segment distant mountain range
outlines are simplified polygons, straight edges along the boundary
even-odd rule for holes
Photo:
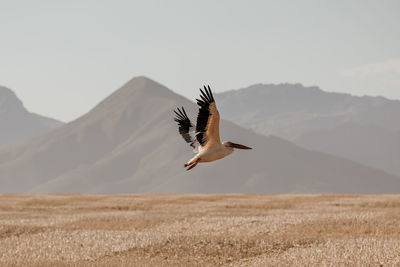
[[[242,89],[229,91],[215,95],[221,110],[221,116],[242,126],[253,129],[257,132],[266,135],[274,135],[291,141],[306,148],[338,156],[381,169],[396,175],[400,177],[400,101],[387,99],[382,97],[371,97],[367,96],[361,97],[340,93],[327,93],[316,87],[304,87],[299,84],[281,84],[277,85],[265,84],[258,84]]]
[[[49,118],[32,113],[26,110],[20,99],[18,99],[14,92],[7,88],[0,86],[0,137],[0,147],[17,143],[34,136],[45,132],[58,126],[62,125],[62,122]]]
[[[153,192],[176,193],[327,193],[400,193],[400,178],[377,169],[334,156],[305,149],[278,137],[265,136],[223,120],[221,124],[221,138],[254,147],[252,151],[237,151],[232,156],[213,163],[203,164],[188,172],[183,168],[183,164],[193,155],[190,148],[182,139],[173,120],[173,109],[184,105],[192,119],[197,115],[197,108],[195,104],[160,84],[145,77],[135,77],[85,115],[76,120],[13,147],[7,147],[0,150],[0,193],[143,193]],[[222,117],[229,113],[229,109],[220,95],[217,101]],[[238,108],[245,110],[245,104],[251,110],[255,105],[245,101],[238,101]]]

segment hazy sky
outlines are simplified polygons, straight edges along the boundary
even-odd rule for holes
[[[298,82],[307,85],[317,85],[328,91],[346,92],[358,95],[381,95],[391,98],[400,99],[400,1],[369,0],[351,1],[235,1],[231,0],[195,1],[140,1],[62,0],[8,1],[0,0],[0,84],[13,89],[31,111],[68,121],[85,113],[101,100],[134,76],[145,75],[190,98],[195,97],[201,84],[210,84],[216,92],[248,86],[255,83],[269,83]]]

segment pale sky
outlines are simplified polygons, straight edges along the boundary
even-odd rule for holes
[[[337,0],[293,1],[243,1],[226,0],[200,1],[178,0],[161,1],[44,0],[8,1],[0,0],[0,84],[14,90],[30,111],[67,121],[74,119],[83,114],[130,79],[139,75],[145,75],[190,98],[198,95],[198,87],[209,83],[216,92],[244,87],[257,83],[301,83],[307,86],[316,85],[327,91],[345,92],[357,95],[380,95],[394,99],[400,99],[400,1]]]

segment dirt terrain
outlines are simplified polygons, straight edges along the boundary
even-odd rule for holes
[[[245,266],[310,265],[378,265],[400,266],[400,195],[119,195],[0,195],[0,266],[60,266],[64,265],[85,266],[115,266],[119,265],[142,266]]]

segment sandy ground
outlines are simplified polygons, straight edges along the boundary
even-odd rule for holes
[[[82,266],[244,266],[344,265],[400,266],[400,195],[348,195],[342,196],[320,195],[108,195],[101,196],[74,195],[0,195],[0,266],[61,266],[65,265]]]

